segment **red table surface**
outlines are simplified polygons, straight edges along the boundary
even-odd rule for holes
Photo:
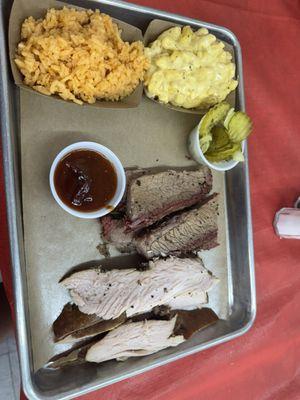
[[[235,340],[172,363],[81,397],[82,400],[102,399],[115,400],[194,400],[222,400],[226,399],[241,400],[291,400],[300,399],[300,242],[295,240],[280,240],[274,235],[272,224],[274,213],[283,206],[291,206],[300,193],[300,170],[299,166],[300,142],[300,46],[300,2],[295,0],[252,0],[216,0],[212,1],[194,0],[135,0],[138,4],[166,10],[228,27],[238,36],[243,52],[245,86],[247,111],[254,120],[255,128],[249,142],[249,151],[255,254],[258,313],[254,326],[247,334]],[[7,234],[6,230],[4,196],[2,191],[0,208],[1,226],[1,266],[5,287],[11,304],[13,305]]]

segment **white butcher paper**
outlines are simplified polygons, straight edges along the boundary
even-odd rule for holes
[[[42,97],[21,89],[20,94],[21,118],[21,139],[22,191],[27,282],[33,359],[35,370],[39,369],[54,355],[66,350],[70,345],[54,344],[51,329],[52,324],[70,298],[67,291],[57,283],[75,265],[92,260],[100,261],[103,257],[97,249],[101,239],[99,221],[79,219],[70,215],[60,208],[52,197],[49,186],[49,172],[51,164],[57,153],[66,146],[77,141],[95,141],[108,147],[117,154],[124,166],[129,167],[137,166],[142,167],[173,166],[182,167],[196,165],[188,156],[186,145],[188,134],[199,121],[198,115],[174,111],[144,98],[138,108],[122,110],[110,109],[100,109],[59,102],[51,98]],[[220,318],[226,318],[230,309],[231,290],[228,290],[228,273],[230,266],[227,259],[227,228],[224,205],[224,174],[214,173],[213,190],[220,193],[219,237],[220,246],[212,250],[199,253],[206,266],[221,281],[209,292],[209,304]],[[111,249],[111,255],[118,255],[117,250]]]

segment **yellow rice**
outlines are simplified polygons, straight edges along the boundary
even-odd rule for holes
[[[61,10],[49,9],[44,19],[36,20],[32,17],[27,18],[22,25],[21,34],[21,41],[18,45],[15,62],[24,77],[24,83],[41,93],[49,95],[56,94],[66,100],[71,100],[80,105],[83,101],[93,103],[98,99],[116,101],[121,99],[132,93],[144,76],[145,71],[148,67],[148,61],[144,54],[143,44],[139,42],[128,43],[121,39],[119,29],[109,16],[96,11],[88,10],[79,11],[75,9],[65,7]]]

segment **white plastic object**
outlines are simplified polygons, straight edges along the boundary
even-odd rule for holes
[[[300,208],[282,208],[275,214],[274,223],[273,223],[276,234],[281,238],[292,239],[300,239]]]
[[[108,148],[100,144],[93,142],[78,142],[68,146],[58,153],[53,162],[50,170],[49,181],[52,194],[57,203],[67,212],[72,215],[80,218],[93,219],[101,217],[109,213],[118,205],[122,198],[125,190],[126,182],[126,177],[124,169],[118,157]],[[76,150],[89,150],[97,152],[109,160],[114,167],[117,175],[117,188],[113,197],[109,203],[109,207],[103,207],[98,210],[90,212],[84,212],[73,209],[67,206],[59,197],[55,188],[54,181],[54,173],[59,161],[67,155]]]

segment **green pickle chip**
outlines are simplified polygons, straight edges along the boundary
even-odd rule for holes
[[[230,143],[222,148],[221,148],[216,151],[211,151],[213,152],[208,151],[205,155],[205,156],[209,161],[214,162],[226,161],[230,159],[232,159],[233,155],[237,152],[241,152],[241,145],[238,143]]]
[[[252,128],[252,122],[250,118],[243,112],[238,111],[234,113],[230,120],[228,124],[228,135],[231,140],[236,143],[239,143],[247,138],[251,132]]]
[[[241,148],[235,152],[232,156],[232,159],[235,161],[243,162],[245,160],[242,150],[242,148]]]
[[[217,151],[230,143],[230,140],[226,131],[224,127],[220,126],[216,126],[212,128],[212,140],[209,149],[210,153],[211,152]]]
[[[235,112],[228,102],[223,101],[210,109],[201,119],[199,127],[199,140],[201,149],[206,158],[211,162],[218,162],[230,160],[232,159],[236,161],[244,161],[244,158],[242,150],[242,141],[248,137],[252,129],[252,121],[245,113],[239,111]]]
[[[227,114],[231,107],[229,103],[225,102],[221,102],[215,106],[210,109],[202,118],[200,124],[199,130],[200,144],[201,149],[204,154],[208,151],[210,145],[213,139],[212,134],[212,128],[217,125],[222,123],[225,119]]]
[[[230,120],[231,120],[232,117],[235,112],[234,108],[231,108],[227,114],[223,124],[226,129],[228,129],[228,125]]]

